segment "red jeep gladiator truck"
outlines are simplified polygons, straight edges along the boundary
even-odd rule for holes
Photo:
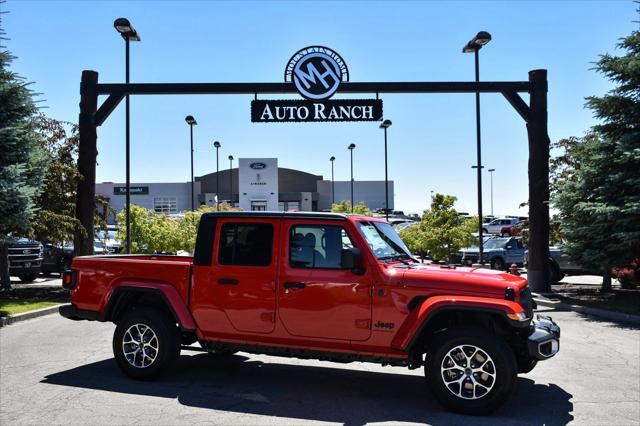
[[[424,367],[426,379],[435,397],[448,409],[467,414],[486,414],[501,405],[513,390],[518,373],[529,372],[538,362],[554,356],[559,350],[560,328],[548,317],[533,318],[533,302],[526,279],[493,270],[420,264],[414,258],[388,222],[369,217],[323,213],[219,212],[202,215],[193,257],[154,255],[77,256],[63,278],[63,285],[71,291],[71,303],[60,307],[61,316],[74,320],[110,321],[116,324],[112,345],[115,358],[123,373],[135,379],[152,379],[168,369],[183,350],[200,350],[222,355],[238,351],[340,362],[362,361],[412,368]]]

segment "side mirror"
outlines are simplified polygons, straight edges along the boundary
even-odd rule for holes
[[[514,247],[512,245],[508,245],[507,244],[506,249],[511,249]]]
[[[343,269],[347,269],[352,271],[356,274],[361,274],[365,271],[362,267],[362,254],[358,248],[350,248],[348,249],[343,249],[341,252],[341,265]]]

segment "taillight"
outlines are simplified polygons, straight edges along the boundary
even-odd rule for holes
[[[75,286],[76,282],[76,271],[71,270],[67,270],[63,272],[62,280],[62,284],[63,288],[67,289],[71,289]]]

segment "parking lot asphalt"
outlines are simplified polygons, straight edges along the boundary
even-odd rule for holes
[[[562,425],[566,424],[613,425],[640,425],[640,330],[568,312],[549,312],[562,328],[561,351],[554,359],[540,363],[531,373],[519,376],[515,395],[490,417],[471,417],[452,414],[443,410],[427,391],[423,371],[361,363],[344,364],[253,355],[242,353],[223,359],[217,359],[209,354],[184,352],[176,367],[166,376],[156,382],[137,382],[124,377],[117,368],[111,352],[111,339],[114,327],[111,323],[75,322],[51,315],[13,325],[0,329],[0,425],[29,424],[221,424],[254,425],[342,423],[352,425],[376,424],[485,425]]]

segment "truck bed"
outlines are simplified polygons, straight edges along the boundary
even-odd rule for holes
[[[71,295],[77,302],[77,309],[102,312],[114,290],[129,283],[135,283],[139,286],[148,283],[169,285],[174,288],[185,303],[188,297],[189,277],[193,258],[189,256],[155,255],[110,255],[106,256],[86,256],[74,258],[72,268],[76,272],[78,285],[72,289]]]

